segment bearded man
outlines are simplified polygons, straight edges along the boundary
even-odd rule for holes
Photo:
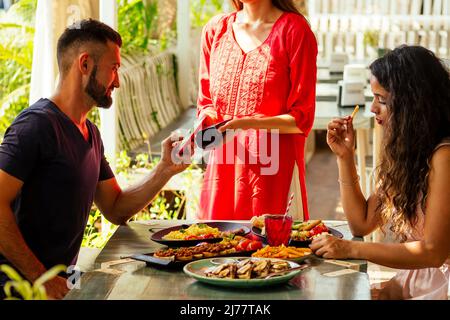
[[[112,103],[111,93],[119,86],[120,49],[122,42],[120,35],[110,27],[96,20],[89,19],[80,21],[67,28],[58,40],[57,55],[60,78],[56,92],[48,99],[41,99],[20,113],[7,131],[0,147],[0,263],[11,265],[32,283],[48,269],[58,264],[75,265],[93,201],[106,218],[114,224],[124,223],[148,204],[173,175],[185,169],[187,165],[174,163],[171,158],[172,150],[176,144],[169,138],[164,141],[161,160],[155,168],[142,182],[125,190],[121,190],[105,157],[102,140],[96,126],[87,119],[88,112],[94,107],[109,108]],[[62,276],[58,276],[45,284],[48,296],[52,298],[62,298],[68,291],[67,280]],[[3,292],[2,286],[8,280],[4,274],[0,274],[0,297]]]

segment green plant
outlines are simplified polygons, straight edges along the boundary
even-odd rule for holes
[[[47,300],[47,296],[46,291],[44,284],[55,277],[61,272],[66,271],[66,266],[60,265],[55,266],[46,272],[42,275],[32,284],[28,281],[22,278],[11,266],[7,265],[0,265],[0,271],[6,274],[11,280],[6,283],[4,287],[4,291],[6,296],[6,300],[22,300],[15,295],[19,295],[23,300]],[[14,288],[15,294],[12,293]]]
[[[379,32],[375,30],[366,30],[364,33],[363,38],[363,43],[367,46],[371,46],[369,47],[375,48],[378,46],[379,36]]]
[[[87,224],[85,229],[81,246],[83,247],[96,248],[103,248],[109,239],[118,227],[107,221],[102,222],[102,215],[100,211],[94,205],[91,210],[89,215]],[[103,230],[104,227],[107,230]]]
[[[98,127],[100,127],[100,113],[98,108],[93,108],[88,114],[88,119]]]
[[[204,26],[212,17],[223,12],[223,0],[191,0],[190,4],[191,8],[190,7],[191,19],[191,24],[193,28],[200,28]]]
[[[34,30],[34,22],[37,0],[21,0],[13,5],[7,12],[0,12],[0,115],[0,140],[6,130],[17,115],[21,111],[29,105],[29,95],[33,52]]]
[[[183,191],[173,190],[162,190],[156,196],[150,204],[132,218],[133,221],[157,219],[167,220],[182,219],[186,218],[186,196]],[[118,227],[102,219],[101,213],[94,205],[91,210],[84,233],[82,243],[82,247],[99,248],[103,248],[106,243]],[[138,154],[133,158],[128,155],[126,151],[122,151],[117,155],[116,162],[116,175],[130,184],[132,179],[136,179],[135,174],[139,171],[140,176],[148,173],[147,172],[153,169],[160,160],[159,158],[150,159],[149,154],[145,153]],[[193,167],[188,169],[184,172],[183,180],[187,180],[191,179],[192,174],[189,174]],[[184,182],[189,184],[189,181]]]
[[[123,41],[122,51],[125,53],[135,53],[139,52],[144,54],[148,53],[150,45],[156,46],[158,42],[152,37],[156,32],[158,17],[158,0],[149,0],[145,1],[141,0],[118,0],[118,30],[122,37]]]

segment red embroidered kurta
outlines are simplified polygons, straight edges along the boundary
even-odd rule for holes
[[[293,116],[302,134],[278,134],[279,148],[271,153],[271,163],[267,164],[260,148],[264,140],[262,130],[248,130],[240,132],[230,141],[211,152],[202,187],[198,218],[203,219],[243,220],[266,213],[285,213],[295,162],[298,166],[304,220],[309,219],[307,204],[304,155],[305,139],[313,126],[315,107],[315,98],[317,45],[316,40],[305,18],[297,14],[285,12],[275,23],[267,39],[258,47],[245,54],[235,39],[232,24],[236,18],[236,12],[229,14],[214,18],[203,28],[199,73],[200,87],[198,101],[198,113],[207,108],[215,108],[220,121],[248,116],[273,116],[288,114]],[[275,174],[263,174],[260,169],[278,167]],[[230,143],[234,145],[235,152],[229,152]],[[238,154],[238,145],[245,151]],[[258,161],[248,161],[252,157]]]

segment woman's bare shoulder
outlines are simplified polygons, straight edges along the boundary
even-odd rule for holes
[[[437,149],[434,152],[430,162],[430,169],[439,176],[443,174],[443,177],[448,177],[450,174],[450,144],[446,144],[441,146]]]

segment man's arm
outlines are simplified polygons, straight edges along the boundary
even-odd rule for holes
[[[11,204],[17,196],[23,185],[22,181],[8,174],[4,171],[0,169],[0,197],[0,253],[28,280],[32,283],[44,273],[48,270],[43,265],[27,245],[18,227],[11,208]],[[47,295],[51,298],[63,298],[68,291],[66,280],[60,277],[56,277],[45,284]]]
[[[33,282],[46,270],[42,263],[35,256],[26,243],[17,225],[11,208],[11,204],[14,200],[19,192],[23,184],[23,182],[0,169],[0,188],[3,192],[0,192],[0,251],[6,258],[10,262],[29,280]]]
[[[188,167],[188,164],[176,164],[171,160],[173,146],[179,142],[173,143],[173,139],[170,137],[163,141],[162,148],[162,156],[161,160],[151,173],[140,182],[135,185],[130,187],[122,191],[115,178],[99,182],[97,186],[95,197],[95,202],[97,206],[107,219],[113,223],[118,225],[124,223],[134,215],[147,206],[170,179],[174,175],[182,171]]]

